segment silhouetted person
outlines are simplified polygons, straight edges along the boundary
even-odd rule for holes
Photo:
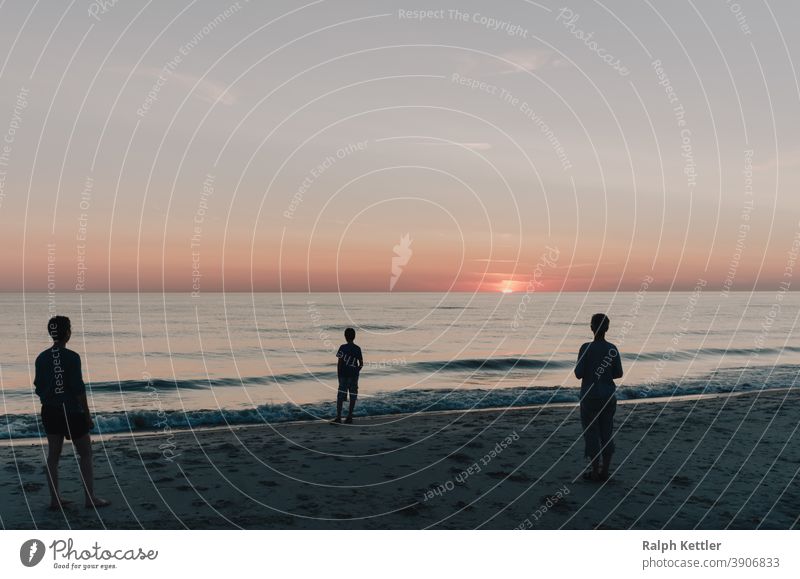
[[[614,380],[623,376],[620,354],[616,346],[604,339],[609,327],[609,319],[605,314],[599,313],[591,317],[591,329],[594,335],[594,340],[583,344],[580,349],[575,370],[576,377],[582,380],[580,396],[580,412],[585,442],[585,455],[591,462],[591,468],[584,474],[584,478],[592,480],[607,480],[614,448],[613,433],[613,420],[616,408],[615,384]]]
[[[91,439],[89,433],[93,425],[86,396],[85,387],[82,377],[80,355],[65,347],[71,336],[71,324],[69,318],[62,316],[55,316],[48,321],[48,332],[53,340],[53,345],[37,356],[35,363],[35,390],[42,403],[41,416],[48,443],[48,454],[45,471],[51,496],[50,509],[56,510],[71,502],[63,499],[59,493],[58,465],[65,438],[71,440],[79,456],[80,473],[85,493],[85,506],[90,507],[103,507],[111,503],[94,495]]]
[[[333,423],[341,423],[343,404],[349,395],[349,410],[345,423],[349,424],[353,423],[353,412],[357,401],[359,372],[363,366],[363,360],[361,348],[354,343],[356,333],[353,328],[347,328],[344,332],[346,343],[341,345],[336,355],[338,359],[337,368],[338,381],[339,385],[337,397],[337,413]]]

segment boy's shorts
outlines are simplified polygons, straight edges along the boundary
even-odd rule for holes
[[[67,410],[61,405],[55,406],[43,405],[41,411],[41,417],[44,428],[47,435],[58,435],[63,436],[68,440],[77,440],[81,438],[90,431],[89,424],[84,413]]]
[[[349,393],[349,395],[351,400],[356,400],[358,393],[358,376],[354,376],[352,377],[339,377],[338,399],[342,400],[347,399]]]

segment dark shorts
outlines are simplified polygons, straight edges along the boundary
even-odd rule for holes
[[[610,458],[614,451],[613,430],[613,420],[617,404],[616,396],[608,398],[593,399],[585,398],[580,402],[580,412],[585,444],[585,457],[592,459],[600,455]]]
[[[352,377],[340,377],[339,379],[338,398],[343,400],[347,398],[349,393],[350,399],[356,399],[358,394],[358,376],[354,376]]]
[[[89,432],[90,428],[84,412],[77,412],[70,410],[65,410],[64,406],[60,405],[58,406],[42,406],[41,415],[44,429],[47,435],[60,435],[65,437],[69,440],[75,440],[79,439]]]

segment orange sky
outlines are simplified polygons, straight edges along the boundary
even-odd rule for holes
[[[197,36],[220,12],[215,3],[199,3],[177,18],[170,3],[150,4],[133,27],[134,5],[117,4],[111,17],[86,33],[87,18],[66,18],[57,35],[45,13],[10,4],[4,14],[6,28],[26,31],[7,56],[0,101],[0,291],[41,291],[48,287],[47,244],[55,243],[55,287],[60,291],[371,291],[514,291],[636,290],[647,275],[656,289],[690,290],[702,278],[713,288],[774,290],[791,277],[800,223],[800,94],[785,46],[767,32],[744,42],[723,4],[698,7],[715,29],[713,44],[676,8],[657,15],[647,4],[628,7],[628,30],[598,6],[587,4],[579,19],[610,54],[626,56],[623,76],[554,20],[556,14],[527,3],[497,3],[494,17],[527,30],[527,39],[446,18],[421,24],[399,18],[394,5],[372,14],[371,3],[321,3],[284,19],[279,30],[265,31],[258,27],[280,16],[278,4],[249,2]],[[750,13],[752,30],[774,30],[774,23],[763,10]],[[789,2],[778,9],[788,23],[797,8]],[[273,51],[280,36],[304,39]]]

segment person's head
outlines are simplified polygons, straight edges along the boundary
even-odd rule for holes
[[[609,328],[610,321],[607,315],[603,313],[597,313],[592,316],[591,321],[591,329],[595,336],[595,338],[603,338],[608,330]]]
[[[53,316],[48,322],[48,334],[50,335],[54,342],[62,342],[66,343],[71,338],[71,323],[69,318],[65,316]]]
[[[346,340],[348,343],[352,343],[355,339],[356,331],[352,328],[347,328],[344,332],[344,336]]]

